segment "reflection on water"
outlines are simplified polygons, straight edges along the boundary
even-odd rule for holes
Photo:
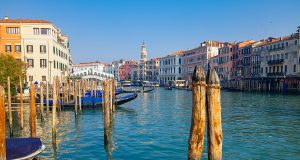
[[[73,109],[66,110],[57,113],[57,138],[56,145],[52,143],[52,113],[48,114],[44,113],[42,122],[40,116],[38,116],[37,125],[37,134],[48,148],[39,156],[39,159],[155,159],[186,159],[187,155],[187,146],[191,117],[191,92],[183,90],[165,90],[162,88],[157,88],[154,92],[146,93],[139,93],[137,99],[118,107],[113,119],[112,125],[108,132],[106,142],[104,136],[102,108],[94,108],[84,109],[75,121]],[[222,116],[224,140],[223,145],[223,155],[224,159],[298,159],[300,156],[300,102],[299,96],[285,96],[269,94],[230,92],[223,91],[221,96],[222,104]],[[16,109],[13,113],[13,128],[15,137],[30,137],[29,122],[29,106],[25,106],[24,129],[20,130],[21,125],[19,121],[19,115]],[[207,159],[207,149],[206,145],[202,158]]]

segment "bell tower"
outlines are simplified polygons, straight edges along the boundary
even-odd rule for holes
[[[144,41],[141,46],[141,57],[140,62],[145,62],[147,59],[147,53]]]

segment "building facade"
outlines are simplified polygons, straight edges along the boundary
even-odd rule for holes
[[[183,79],[182,70],[183,72],[182,65],[182,55],[186,52],[184,51],[178,51],[174,53],[166,56],[164,57],[159,58],[159,72],[158,77],[160,85],[166,85],[173,81],[177,80],[181,80]]]
[[[7,17],[0,20],[0,27],[1,33],[0,37],[1,41],[1,50],[0,48],[2,54],[11,54],[18,60],[26,62],[26,75],[25,82],[32,82],[51,81],[53,76],[58,76],[60,79],[63,74],[67,76],[70,72],[70,67],[72,63],[69,45],[69,39],[64,35],[61,32],[56,26],[49,21],[43,20],[36,20],[20,19],[12,20]]]
[[[126,60],[125,63],[125,65],[124,63],[121,67],[120,65],[119,72],[119,76],[121,81],[124,80],[132,80],[134,76],[133,74],[133,70],[137,68],[138,62],[131,60]]]
[[[223,47],[223,43],[222,42],[214,41],[206,41],[202,43],[197,47],[186,51],[183,55],[183,78],[190,83],[192,81],[191,78],[194,68],[196,65],[201,66],[203,66],[205,70],[207,70],[209,66],[208,63],[210,58],[218,55],[218,49],[221,47]]]
[[[154,58],[154,59],[147,60],[146,63],[146,81],[151,81],[156,82],[158,81],[159,67],[159,60],[158,58]]]

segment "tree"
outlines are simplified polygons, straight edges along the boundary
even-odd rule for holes
[[[15,93],[16,86],[20,85],[19,84],[19,80],[20,76],[23,80],[24,74],[25,76],[24,63],[20,61],[17,61],[13,56],[9,55],[8,55],[0,54],[0,85],[4,86],[6,89],[7,91],[7,79],[8,75],[10,77],[11,87],[11,92],[13,96]]]

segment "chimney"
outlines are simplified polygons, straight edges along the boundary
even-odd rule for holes
[[[6,17],[5,15],[4,20],[8,20],[9,19],[7,15]]]

